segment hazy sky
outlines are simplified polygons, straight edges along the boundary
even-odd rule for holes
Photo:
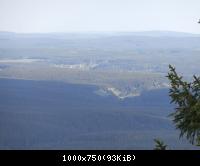
[[[0,0],[0,31],[29,32],[57,32],[80,31],[136,31],[161,30],[182,31],[196,33],[200,33],[200,24],[196,24],[200,16],[200,0]]]

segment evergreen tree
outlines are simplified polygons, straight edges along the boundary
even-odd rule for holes
[[[167,76],[170,82],[171,86],[169,93],[169,94],[171,98],[171,103],[175,103],[177,107],[175,108],[175,112],[170,115],[173,119],[174,125],[175,123],[176,128],[180,130],[180,137],[186,136],[190,143],[199,145],[200,143],[200,77],[193,76],[193,81],[191,82],[183,81],[183,77],[178,75],[176,72],[175,68],[170,65],[169,66],[170,71]]]
[[[168,145],[165,145],[163,141],[159,139],[154,139],[155,145],[154,151],[155,150],[166,150],[167,146]]]

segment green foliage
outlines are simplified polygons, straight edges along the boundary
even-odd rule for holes
[[[170,82],[171,86],[169,93],[169,94],[171,98],[171,103],[175,103],[177,106],[175,112],[169,115],[173,117],[173,121],[176,127],[176,128],[180,130],[180,137],[186,136],[190,143],[194,144],[200,144],[200,77],[193,76],[193,81],[191,82],[183,81],[183,78],[177,74],[175,68],[170,65],[169,66],[170,71],[167,76]]]
[[[159,139],[154,139],[155,145],[154,151],[155,150],[166,150],[167,146],[168,145],[165,145],[163,141]]]

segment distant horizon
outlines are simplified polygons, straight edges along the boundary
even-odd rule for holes
[[[181,31],[165,30],[145,30],[129,31],[114,31],[116,30],[110,31],[93,31],[95,30],[87,31],[59,31],[43,32],[22,32],[12,31],[4,30],[0,30],[0,33],[7,33],[24,34],[62,34],[67,33],[65,34],[70,33],[75,33],[79,34],[77,33],[84,34],[89,33],[93,34],[98,33],[96,34],[107,33],[164,33],[162,32],[167,33],[177,33],[197,35],[200,35],[200,33],[190,32],[185,31]]]

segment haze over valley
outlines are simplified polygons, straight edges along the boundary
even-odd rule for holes
[[[169,64],[175,65],[180,73],[185,75],[186,79],[191,77],[194,74],[200,73],[199,64],[200,59],[199,54],[199,39],[199,35],[184,33],[173,32],[151,31],[150,32],[118,33],[67,33],[63,34],[59,33],[43,34],[21,34],[5,32],[0,32],[0,76],[6,78],[15,78],[37,80],[49,80],[60,81],[79,84],[97,85],[100,89],[106,93],[111,93],[120,98],[124,98],[134,96],[138,96],[143,91],[155,89],[166,88],[169,86],[165,77],[167,73]],[[184,62],[179,60],[184,58]]]
[[[170,104],[170,100],[168,96],[169,83],[166,77],[169,63],[176,66],[178,72],[182,74],[186,80],[191,78],[195,74],[200,75],[200,35],[186,33],[167,31],[115,32],[71,33],[15,33],[2,31],[0,34],[0,124],[0,149],[105,149],[152,149],[154,145],[153,139],[158,137],[163,139],[170,144],[172,149],[191,149],[195,148],[183,139],[179,141],[178,137],[179,133],[175,129],[170,118],[167,116],[174,110],[174,106]]]

